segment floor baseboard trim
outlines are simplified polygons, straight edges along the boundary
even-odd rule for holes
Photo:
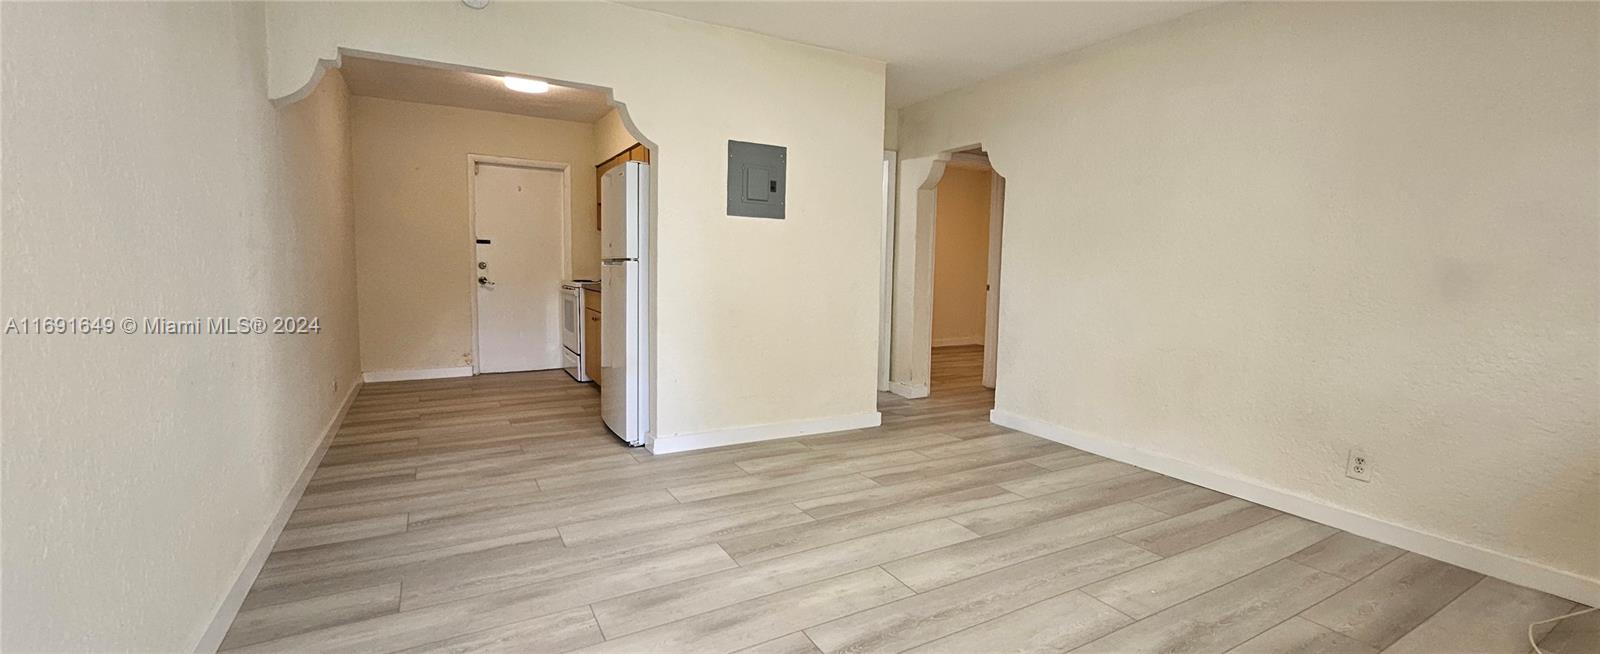
[[[902,382],[895,382],[891,381],[888,385],[888,391],[902,397],[909,399],[919,399],[928,397],[930,394],[930,388],[926,385],[915,385]]]
[[[995,408],[989,416],[993,423],[1198,485],[1487,575],[1592,606],[1600,605],[1600,580],[1590,579],[1525,560],[1330,505],[1283,490],[1227,475],[1108,439],[1080,432]]]
[[[878,411],[864,413],[816,419],[803,420],[678,435],[656,438],[648,447],[653,454],[665,454],[762,441],[881,426],[882,418]]]
[[[474,370],[469,366],[456,367],[420,369],[368,371],[362,373],[362,380],[366,383],[419,380],[464,377],[472,376]]]
[[[940,339],[935,339],[932,343],[932,348],[960,346],[983,345],[984,340],[982,335],[967,337],[951,337]]]
[[[285,497],[276,514],[254,549],[195,648],[195,652],[209,654],[217,651],[236,617],[242,604],[319,465],[364,382],[357,379],[349,388],[338,409],[326,425],[316,448],[308,459],[298,478]]]

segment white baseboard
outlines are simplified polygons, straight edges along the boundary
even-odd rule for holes
[[[919,399],[927,397],[931,394],[929,385],[915,385],[902,382],[891,382],[888,385],[887,391],[908,399]]]
[[[1102,437],[1091,435],[1001,410],[991,410],[991,422],[1208,488],[1484,574],[1591,606],[1600,605],[1600,581],[1405,526],[1346,509],[1325,504],[1314,499],[1245,479],[1241,479]]]
[[[856,429],[875,427],[881,425],[881,414],[875,411],[865,413],[816,419],[767,424],[729,429],[658,437],[647,447],[653,454],[664,454],[761,441]]]
[[[350,386],[338,409],[326,425],[316,448],[308,459],[298,478],[283,500],[277,512],[223,600],[212,621],[195,647],[196,652],[209,654],[217,651],[237,615],[241,605],[274,547],[289,518],[302,496],[364,382],[359,380]]]
[[[981,345],[985,342],[982,334],[977,336],[957,337],[948,337],[940,339],[934,339],[931,346],[935,348],[941,347]]]
[[[469,366],[456,367],[421,369],[369,371],[362,374],[363,382],[370,383],[464,377],[472,376],[474,370]]]

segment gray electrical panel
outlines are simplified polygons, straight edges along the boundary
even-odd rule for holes
[[[727,214],[737,216],[785,219],[786,171],[786,148],[782,147],[729,140],[728,148]]]

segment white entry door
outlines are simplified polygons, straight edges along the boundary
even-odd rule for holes
[[[563,245],[562,208],[565,172],[558,170],[502,165],[483,162],[474,165],[473,204],[477,258],[472,272],[477,281],[477,320],[478,370],[485,373],[553,369],[562,367],[560,316],[560,295],[563,270]]]

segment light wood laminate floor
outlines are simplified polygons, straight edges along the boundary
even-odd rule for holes
[[[934,395],[916,402],[883,395],[881,428],[663,456],[624,447],[598,421],[597,391],[557,371],[367,385],[363,388],[225,640],[224,649],[242,651],[823,652],[1527,652],[1526,624],[1574,609],[1571,603],[1186,483],[990,424],[993,393],[979,385],[980,348],[943,348],[935,353]],[[1541,636],[1547,649],[1564,653],[1600,651],[1600,622],[1591,615],[1564,622]]]

